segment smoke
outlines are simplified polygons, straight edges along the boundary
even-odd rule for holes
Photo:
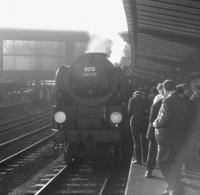
[[[121,59],[125,56],[124,52],[126,44],[126,43],[118,34],[102,35],[104,34],[99,35],[92,33],[90,33],[90,40],[87,49],[86,53],[105,53],[110,61],[115,65],[120,63]]]
[[[103,36],[98,36],[94,34],[90,34],[90,40],[88,44],[87,51],[86,49],[86,53],[103,53],[107,55],[109,57],[112,51],[111,50],[112,44],[113,44],[112,40],[109,39]]]
[[[115,35],[112,37],[113,43],[111,50],[112,52],[109,59],[110,59],[111,62],[115,64],[117,63],[118,65],[121,61],[121,60],[125,55],[125,48],[127,44],[126,43],[120,36],[116,34],[117,35]]]

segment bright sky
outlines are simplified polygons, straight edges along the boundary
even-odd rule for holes
[[[105,32],[105,31],[114,33],[115,32],[127,31],[127,26],[125,14],[123,6],[122,0],[0,0],[0,5],[1,9],[0,14],[0,28],[14,28],[37,29],[64,30],[86,30],[92,32]]]

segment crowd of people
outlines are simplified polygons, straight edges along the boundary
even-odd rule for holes
[[[31,81],[27,82],[13,82],[7,83],[9,82],[0,83],[0,104],[5,104],[24,103],[39,102],[43,103],[52,104],[55,100],[55,82],[50,82],[52,81],[44,82],[46,81],[40,82]]]
[[[128,111],[130,118],[130,124],[132,136],[134,143],[135,160],[133,163],[140,165],[145,162],[146,166],[146,171],[143,175],[147,178],[151,178],[154,169],[157,164],[168,185],[165,191],[159,195],[178,195],[183,194],[184,190],[183,186],[180,181],[180,176],[181,170],[186,162],[186,154],[194,136],[194,132],[191,131],[191,127],[194,122],[195,110],[195,102],[200,101],[200,89],[196,88],[191,96],[190,95],[189,87],[185,84],[176,85],[175,81],[171,80],[165,80],[164,82],[157,85],[157,88],[153,87],[148,95],[142,90],[136,90],[129,100]]]

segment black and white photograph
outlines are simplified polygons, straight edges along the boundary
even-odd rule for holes
[[[0,159],[0,195],[182,195],[200,195],[200,0],[0,0]]]

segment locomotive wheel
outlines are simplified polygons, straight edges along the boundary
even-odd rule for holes
[[[65,141],[64,146],[64,159],[66,164],[70,164],[72,161],[73,152],[73,148],[72,143],[68,143],[70,142],[66,143]]]

